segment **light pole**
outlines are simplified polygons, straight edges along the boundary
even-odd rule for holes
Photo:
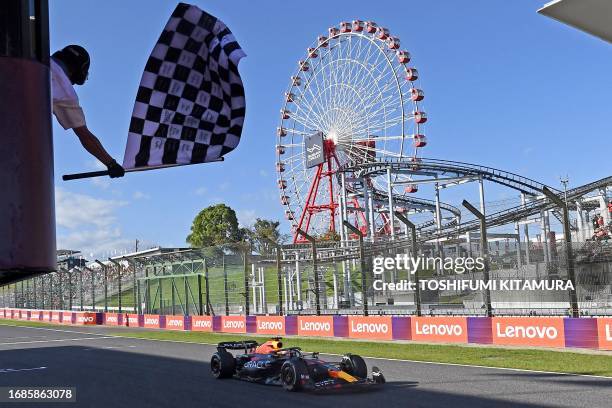
[[[122,281],[121,283],[122,276],[121,271],[122,267],[121,264],[110,258],[108,258],[108,261],[115,265],[117,269],[118,283],[118,308],[119,313],[122,313]]]
[[[276,249],[276,263],[277,273],[278,289],[278,293],[279,315],[282,316],[283,314],[283,299],[282,278],[282,274],[281,255],[282,246],[272,239],[265,237],[261,238]]]
[[[364,244],[364,240],[363,233],[357,228],[351,224],[347,221],[343,221],[344,226],[346,227],[358,236],[359,244],[359,251],[361,274],[362,300],[363,312],[364,316],[368,316],[367,288],[366,269],[365,255]]]
[[[569,210],[566,202],[562,200],[555,194],[546,187],[543,187],[542,191],[544,195],[556,205],[562,208],[564,236],[568,273],[568,277],[573,287],[570,291],[570,302],[572,314],[572,317],[579,317],[579,310],[577,296],[575,288],[576,288],[576,284],[573,255],[571,238],[571,234],[569,218]]]
[[[566,176],[565,178],[560,177],[560,181],[564,188],[564,198],[565,204],[567,207],[567,187],[569,183],[569,179],[567,175]]]
[[[103,272],[104,294],[104,313],[108,312],[108,283],[107,268],[105,264],[104,264],[100,261],[96,259],[95,262],[101,267]]]
[[[317,268],[317,253],[316,242],[315,238],[311,236],[302,230],[298,228],[296,232],[310,242],[312,246],[312,263],[314,276],[315,290],[316,316],[320,316],[320,309],[319,278]]]
[[[251,249],[250,244],[251,243],[245,242],[244,251],[244,284],[245,294],[244,292],[245,300],[245,316],[248,316],[250,313],[250,308],[249,285],[249,278],[248,258],[248,253]]]
[[[418,252],[416,230],[415,224],[408,220],[403,214],[396,212],[395,214],[398,219],[403,223],[411,230],[412,242],[412,257],[415,258],[419,257]],[[422,315],[420,288],[419,272],[416,268],[414,272],[415,284],[415,305],[417,317]]]
[[[480,220],[480,237],[481,253],[484,263],[483,275],[485,283],[484,301],[487,315],[488,317],[492,317],[492,311],[489,283],[489,271],[488,248],[486,225],[486,219],[484,214],[464,199],[462,205]],[[485,207],[483,205],[484,201],[481,201],[481,207]]]

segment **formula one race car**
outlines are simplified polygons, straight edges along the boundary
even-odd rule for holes
[[[363,359],[359,355],[345,354],[340,362],[326,362],[319,359],[319,353],[305,354],[297,347],[283,348],[281,338],[274,338],[260,345],[255,341],[235,341],[219,343],[211,359],[211,373],[216,379],[234,378],[271,385],[281,385],[288,391],[310,390],[314,391],[353,387],[369,387],[385,384],[385,378],[377,367],[372,368],[372,377],[368,379],[367,366]],[[226,350],[241,350],[244,352],[234,355]]]

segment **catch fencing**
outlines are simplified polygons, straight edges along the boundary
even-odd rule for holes
[[[194,249],[165,249],[156,253],[146,252],[89,263],[4,286],[0,290],[0,307],[169,315],[352,315],[491,316],[612,316],[612,245],[604,242],[573,243],[570,253],[562,242],[520,244],[510,239],[491,239],[488,243],[485,257],[477,241],[446,241],[421,244],[413,251],[411,245],[389,241],[365,245],[362,252],[355,242],[320,242],[316,244],[316,258],[311,245],[287,245],[260,255],[243,244]],[[458,260],[483,256],[486,260],[487,270],[450,270],[440,263],[423,266],[415,273],[395,265],[375,274],[375,265],[382,259],[403,259],[404,255],[426,259],[453,259],[456,266]],[[564,287],[551,290],[545,283],[573,281],[574,290]],[[473,288],[486,281],[497,282],[491,290]],[[525,287],[525,282],[539,282],[545,286]],[[429,285],[419,290],[413,285],[417,281]],[[510,281],[517,286],[504,288],[501,283]]]

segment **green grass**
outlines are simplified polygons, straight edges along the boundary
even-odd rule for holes
[[[582,353],[536,349],[515,349],[471,346],[418,344],[412,343],[375,342],[287,337],[283,340],[286,346],[296,346],[308,351],[319,351],[323,353],[342,354],[349,352],[365,356],[406,360],[461,364],[546,371],[563,373],[584,374],[612,377],[612,355]],[[190,342],[208,344],[215,344],[220,341],[240,339],[262,339],[258,337],[236,334],[225,334],[193,332],[130,330],[118,330],[109,334],[120,336],[136,338]],[[57,325],[36,322],[4,320],[0,324],[36,327],[57,327]]]
[[[394,343],[368,342],[345,340],[306,339],[290,337],[284,339],[285,346],[296,346],[308,351],[319,351],[324,353],[341,354],[349,352],[365,356],[420,361],[448,363],[524,369],[579,374],[585,374],[612,377],[612,355],[589,354],[558,351],[527,349],[510,349],[487,347]],[[243,337],[239,335],[191,332],[147,331],[120,331],[113,334],[129,337],[213,344],[219,342]],[[258,338],[245,336],[254,339]]]
[[[122,290],[121,295],[121,299],[122,307],[134,307],[134,300],[133,287],[128,287],[130,288]],[[119,303],[119,294],[114,295],[110,296],[108,302],[110,307],[118,307]],[[99,298],[97,304],[99,306],[104,303],[102,301],[101,303]]]

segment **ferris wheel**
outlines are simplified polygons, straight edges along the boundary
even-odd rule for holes
[[[353,20],[328,29],[328,36],[320,36],[299,62],[284,98],[280,123],[277,129],[276,164],[281,203],[285,208],[285,216],[292,224],[295,242],[302,241],[295,232],[298,228],[312,235],[319,235],[339,231],[339,199],[341,191],[336,175],[338,168],[346,164],[358,165],[388,159],[417,158],[419,149],[427,144],[422,126],[428,119],[421,106],[424,94],[418,85],[419,72],[410,63],[410,53],[400,48],[400,39],[391,35],[388,29],[369,21]],[[349,192],[352,215],[359,228],[366,229],[363,198],[355,193],[356,187],[348,183],[345,187]],[[377,177],[367,180],[373,191],[397,194],[417,191],[413,185],[399,192],[398,183],[390,190],[387,177]],[[381,212],[377,214],[373,234],[384,234],[388,223],[387,216]],[[409,176],[394,175],[394,182],[399,178]]]

